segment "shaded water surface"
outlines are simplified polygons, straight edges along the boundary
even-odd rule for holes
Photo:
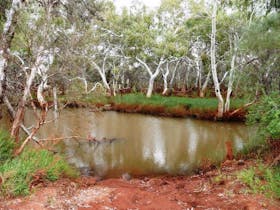
[[[94,137],[104,143],[96,143],[85,139],[78,141],[71,139],[66,140],[60,145],[60,149],[66,156],[70,162],[87,173],[91,172],[96,175],[110,177],[119,176],[124,173],[129,173],[133,175],[168,174],[185,174],[190,172],[202,162],[209,159],[214,161],[218,161],[223,159],[225,155],[225,141],[232,141],[235,150],[240,150],[249,137],[249,128],[241,123],[226,123],[205,121],[190,119],[182,119],[164,118],[135,114],[126,114],[113,112],[95,113],[85,109],[69,109],[63,111],[57,121],[46,125],[41,129],[39,134],[41,138],[54,137],[71,136],[76,135],[86,137]],[[25,119],[28,125],[34,118],[30,116]],[[50,113],[50,119],[54,116]]]

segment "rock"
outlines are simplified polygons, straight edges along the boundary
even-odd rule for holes
[[[79,169],[81,174],[85,176],[90,176],[94,175],[94,171],[89,167],[80,167]]]
[[[102,107],[102,111],[110,111],[112,108],[111,104],[106,104]]]
[[[122,179],[128,181],[132,179],[131,175],[129,173],[125,173],[123,174],[122,175]]]
[[[237,165],[241,166],[246,164],[245,163],[244,160],[238,160]]]
[[[209,171],[205,173],[207,174],[204,174],[208,177],[211,177],[219,175],[218,174],[218,172],[213,170],[214,171]]]

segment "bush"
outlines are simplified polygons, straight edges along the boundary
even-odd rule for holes
[[[31,189],[33,185],[36,185],[36,182],[54,181],[63,176],[73,177],[79,174],[59,155],[55,155],[49,151],[40,149],[40,150],[27,147],[21,155],[16,157],[12,156],[15,146],[14,141],[10,139],[8,134],[4,132],[0,132],[0,194],[6,196],[10,196],[25,195],[29,194]]]
[[[262,97],[258,103],[251,107],[251,108],[247,116],[247,122],[251,125],[257,125],[258,129],[258,134],[260,134],[264,139],[269,138],[276,139],[274,140],[279,140],[280,138],[280,96],[278,92],[274,92],[269,95],[266,95]]]
[[[15,145],[14,141],[11,140],[9,134],[7,132],[3,131],[0,130],[0,164],[1,164],[5,161],[12,158],[13,150],[14,152]]]
[[[273,168],[266,167],[262,164],[257,165],[259,166],[249,168],[249,169],[241,171],[238,175],[238,178],[244,183],[248,186],[253,193],[263,193],[270,197],[273,197],[279,199],[280,197],[280,169],[279,167]]]

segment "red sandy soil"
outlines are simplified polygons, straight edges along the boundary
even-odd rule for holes
[[[242,162],[233,160],[224,162],[220,168],[202,172],[198,175],[174,177],[160,176],[162,177],[151,177],[133,178],[129,180],[114,178],[99,181],[93,177],[82,177],[76,180],[63,179],[53,183],[42,183],[36,187],[35,192],[29,197],[0,200],[0,209],[36,210],[43,209],[64,209],[125,210],[147,210],[154,210],[205,209],[245,209],[252,210],[269,209],[273,210],[280,209],[280,201],[269,199],[262,195],[250,194],[248,188],[236,179],[236,172],[255,163],[251,161]],[[217,177],[223,177],[218,179]]]

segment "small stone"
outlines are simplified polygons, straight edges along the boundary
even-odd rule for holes
[[[246,164],[245,163],[244,160],[238,160],[237,165],[241,166]]]
[[[132,179],[131,175],[129,173],[125,173],[123,174],[122,175],[122,179],[128,181]]]

